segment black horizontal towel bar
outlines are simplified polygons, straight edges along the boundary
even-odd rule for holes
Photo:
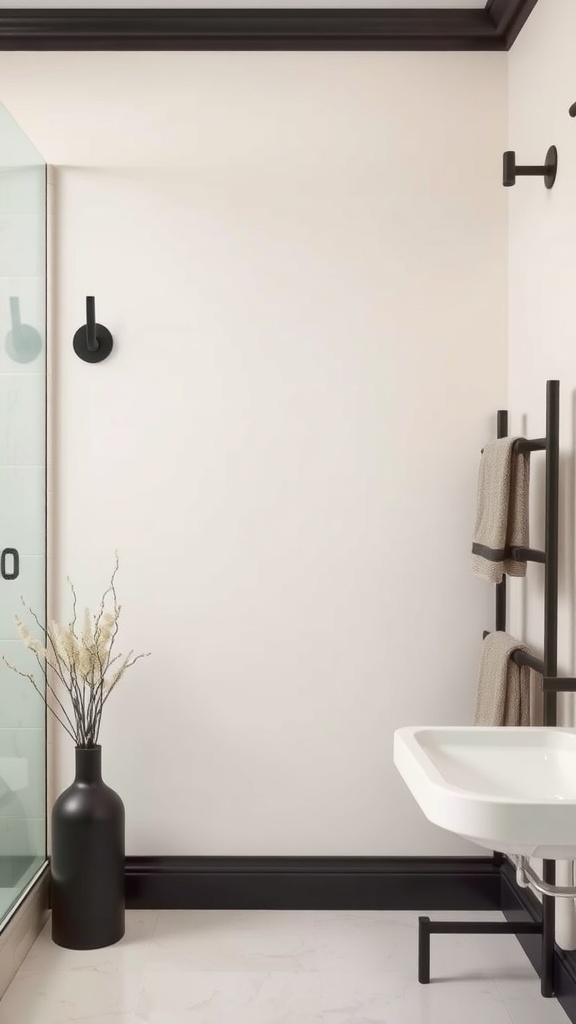
[[[539,438],[531,440],[523,438],[518,438],[514,444],[516,451],[520,453],[526,453],[540,451],[545,451],[547,447],[547,438]]]
[[[482,544],[474,542],[472,546],[472,553],[492,562],[500,562],[505,560],[538,562],[545,564],[546,560],[546,555],[544,551],[520,546],[510,546],[499,549],[494,549]]]
[[[521,649],[517,649],[510,654],[510,659],[521,668],[525,666],[533,670],[542,676],[544,676],[544,662],[525,651]],[[483,638],[484,639],[489,635],[490,631],[484,631]]]
[[[525,651],[518,649],[512,653],[511,660],[520,667],[527,667],[533,670],[543,677],[544,671],[544,662]]]
[[[547,447],[547,442],[546,438],[527,439],[525,438],[517,438],[513,445],[513,447],[517,453],[527,453],[539,451],[545,451]],[[499,439],[506,437],[505,433],[504,435],[499,435]],[[481,454],[484,454],[484,448],[481,449]]]
[[[511,558],[517,561],[530,561],[545,564],[546,560],[546,555],[545,551],[519,546],[513,546],[506,550],[506,557]]]

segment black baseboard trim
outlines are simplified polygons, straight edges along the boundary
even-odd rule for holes
[[[510,923],[541,921],[541,905],[532,892],[517,886],[513,865],[496,855],[491,857],[399,857],[163,857],[126,857],[126,909],[234,909],[327,910],[331,909],[432,911],[437,910],[501,910]],[[566,952],[555,946],[555,995],[570,1020],[576,1024],[576,952]],[[541,939],[539,935],[521,934],[516,937],[539,976],[541,963]]]
[[[500,909],[500,865],[491,858],[283,857],[128,857],[126,861],[126,896],[128,909],[252,909],[469,910]]]
[[[531,891],[520,888],[516,883],[514,869],[509,862],[502,866],[501,876],[502,884],[502,910],[507,920],[516,922],[525,920],[540,921],[542,916],[541,904]],[[576,1023],[576,952],[568,952],[561,949],[556,944],[555,949],[554,979],[555,995],[571,1022]],[[541,941],[538,936],[520,935],[517,938],[536,972],[541,975]]]

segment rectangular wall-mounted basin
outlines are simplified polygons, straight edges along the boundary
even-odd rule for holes
[[[426,816],[433,823],[490,850],[547,859],[576,859],[576,729],[533,727],[528,728],[440,727],[404,727],[396,731],[394,737],[394,763]]]

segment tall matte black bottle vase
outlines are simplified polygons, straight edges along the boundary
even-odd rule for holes
[[[119,796],[103,782],[101,775],[101,745],[90,748],[76,747],[76,776],[73,784],[58,797],[52,811],[51,895],[52,909],[52,939],[58,945],[73,949],[92,949],[114,944],[124,935],[125,917],[124,865],[125,861],[125,817],[124,806]]]

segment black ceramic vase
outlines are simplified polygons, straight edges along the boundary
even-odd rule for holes
[[[101,745],[90,748],[76,747],[76,776],[72,785],[57,798],[52,812],[51,892],[52,912],[52,939],[58,945],[72,949],[92,949],[114,944],[125,934],[125,902],[124,881],[125,859],[125,817],[124,806],[119,796],[101,780]]]

